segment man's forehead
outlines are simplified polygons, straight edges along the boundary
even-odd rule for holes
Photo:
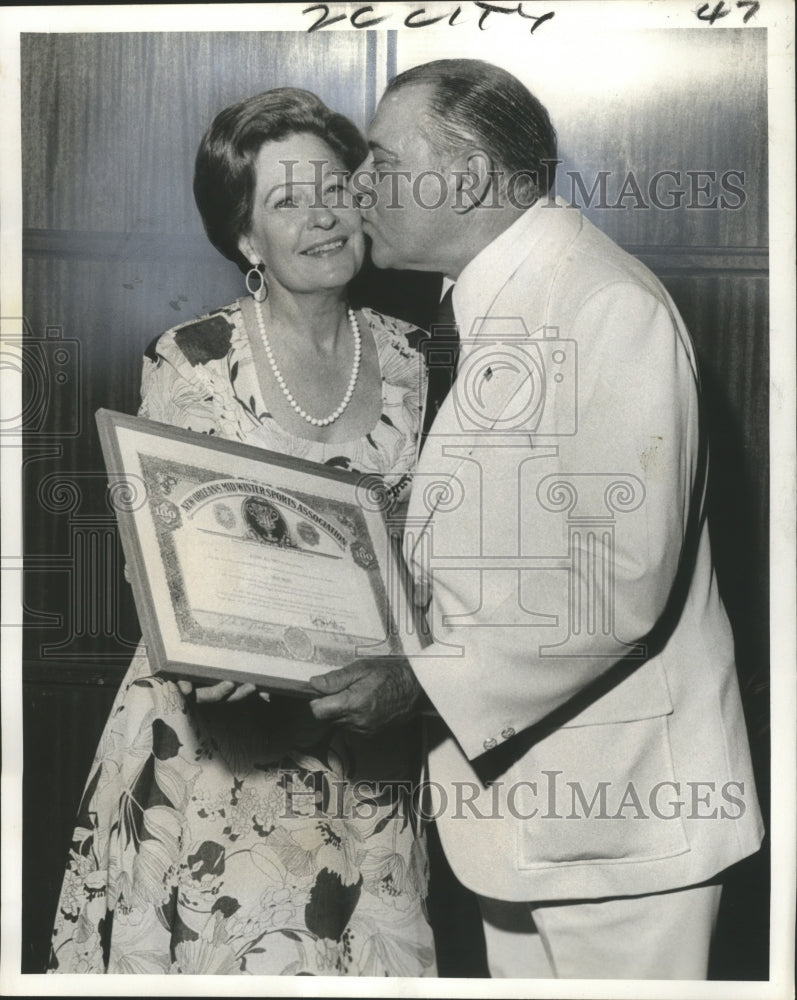
[[[369,140],[390,146],[391,141],[395,146],[396,140],[411,134],[418,135],[421,117],[428,107],[432,88],[427,84],[418,84],[401,87],[384,95],[379,104],[368,131]]]

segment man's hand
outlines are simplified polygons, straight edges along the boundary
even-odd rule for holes
[[[406,659],[384,658],[357,661],[343,668],[310,678],[310,684],[324,696],[310,701],[310,707],[316,719],[344,727],[360,735],[373,736],[390,724],[404,721],[418,713],[424,700],[424,692]]]

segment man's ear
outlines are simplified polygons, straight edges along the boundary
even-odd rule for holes
[[[489,200],[497,181],[497,173],[491,156],[484,149],[474,148],[462,153],[452,162],[450,170],[450,181],[454,195],[452,207],[459,214],[465,214]]]

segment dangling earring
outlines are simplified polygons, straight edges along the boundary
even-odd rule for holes
[[[262,263],[256,266],[252,266],[246,274],[245,281],[248,292],[256,302],[263,303],[268,297],[268,286],[264,275],[260,268],[263,266]],[[258,277],[258,286],[253,289],[251,283],[253,274]]]

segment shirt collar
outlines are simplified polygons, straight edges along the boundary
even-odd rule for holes
[[[547,213],[551,213],[554,207],[547,196],[538,201],[481,251],[466,265],[455,284],[452,300],[455,317],[462,337],[469,338],[475,333],[474,324],[489,312],[496,297],[520,264],[541,240],[547,228],[544,223]],[[555,198],[556,208],[564,208],[568,206],[559,198]],[[447,291],[451,280],[444,279],[443,292]]]

